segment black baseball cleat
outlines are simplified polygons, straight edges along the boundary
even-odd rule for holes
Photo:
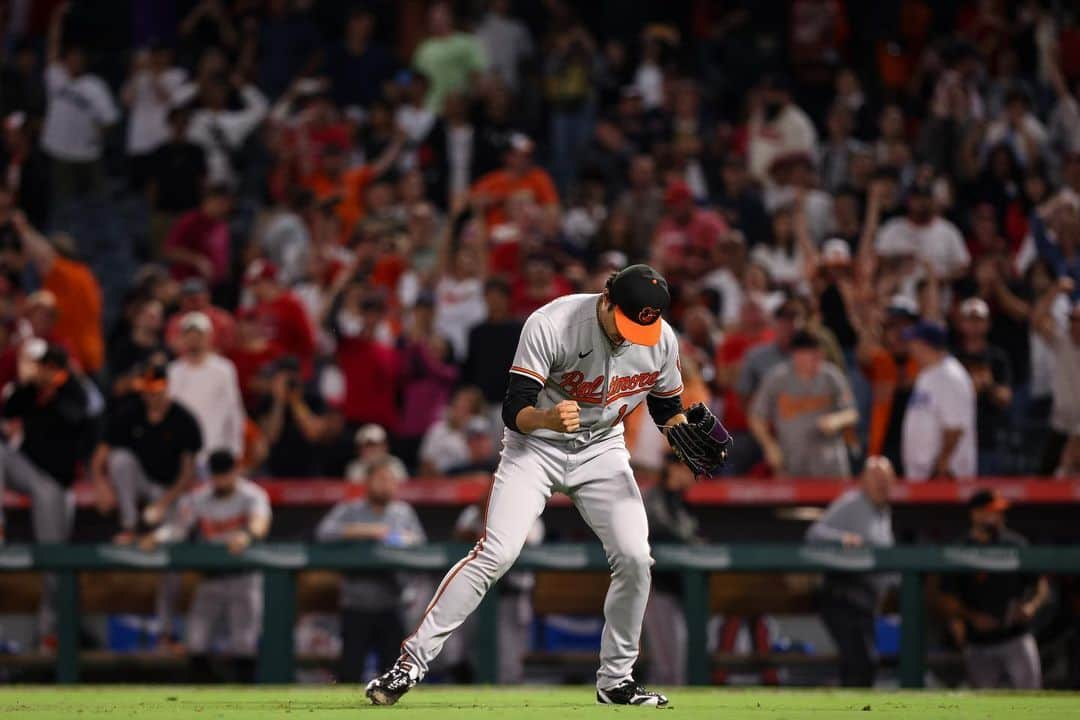
[[[596,697],[599,704],[644,706],[663,707],[667,706],[669,702],[666,696],[658,692],[649,691],[642,685],[633,680],[629,679],[611,688],[603,689],[597,689]]]
[[[419,681],[419,673],[412,661],[403,654],[388,671],[370,681],[366,687],[365,696],[375,705],[393,705]]]

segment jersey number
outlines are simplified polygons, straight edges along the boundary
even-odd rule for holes
[[[616,419],[613,421],[612,426],[616,425],[624,421],[628,408],[628,404],[623,404],[620,408],[617,415]]]

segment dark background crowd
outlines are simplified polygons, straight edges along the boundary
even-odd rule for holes
[[[784,478],[838,478],[859,474],[867,457],[884,455],[905,479],[1080,475],[1080,26],[1075,5],[1059,0],[890,0],[632,1],[507,0],[330,2],[325,0],[0,0],[0,385],[10,386],[4,407],[6,487],[30,496],[39,539],[66,538],[62,493],[81,477],[93,482],[100,509],[117,512],[123,541],[161,522],[218,450],[228,449],[248,476],[296,479],[443,476],[491,472],[503,432],[498,411],[521,324],[531,311],[568,292],[598,292],[613,269],[646,261],[667,277],[674,296],[667,319],[680,334],[686,402],[707,401],[736,438],[730,475]],[[664,443],[640,411],[626,420],[627,442],[644,480],[667,476]]]

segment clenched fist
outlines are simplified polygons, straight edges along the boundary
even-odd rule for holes
[[[559,432],[577,432],[580,428],[580,409],[577,402],[572,400],[563,400],[547,411],[547,428]]]

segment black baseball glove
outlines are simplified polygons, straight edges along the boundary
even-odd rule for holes
[[[688,422],[675,425],[669,427],[667,437],[669,443],[674,452],[696,475],[711,476],[722,467],[733,444],[732,438],[720,422],[704,404],[698,403],[684,411]]]

